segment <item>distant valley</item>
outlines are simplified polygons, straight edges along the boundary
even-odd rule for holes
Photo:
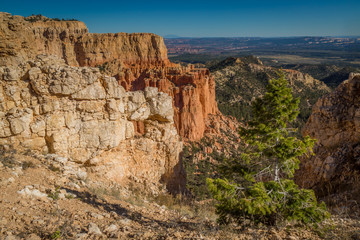
[[[260,38],[251,37],[249,38],[244,37],[240,38],[166,38],[165,43],[168,49],[170,59],[174,61],[201,62],[232,56],[239,57],[237,56],[256,55],[265,63],[274,64],[331,64],[347,66],[360,66],[360,37],[304,37]]]
[[[165,43],[168,49],[169,57],[171,61],[185,64],[189,63],[202,65],[210,69],[230,57],[244,57],[252,55],[258,57],[264,65],[279,68],[290,69],[306,73],[323,82],[331,88],[335,88],[342,82],[347,79],[351,72],[360,72],[360,37],[305,37],[271,38],[244,38],[165,38]]]

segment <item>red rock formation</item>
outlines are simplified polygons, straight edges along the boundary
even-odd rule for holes
[[[218,112],[215,96],[215,82],[208,69],[196,69],[191,65],[187,67],[174,66],[148,70],[144,71],[140,76],[131,78],[121,77],[118,82],[128,90],[139,90],[149,86],[159,88],[160,91],[168,93],[169,95],[173,97],[173,104],[175,108],[175,123],[180,135],[189,140],[198,140],[202,138],[205,130],[205,121],[209,114],[217,114]]]
[[[205,130],[205,122],[209,114],[219,114],[215,98],[215,82],[208,69],[196,69],[192,66],[184,67],[170,62],[167,57],[167,50],[162,37],[153,34],[143,33],[135,33],[131,34],[123,33],[95,34],[89,33],[84,23],[77,21],[61,21],[45,20],[30,22],[19,16],[12,16],[6,13],[0,13],[0,65],[6,56],[6,61],[20,62],[24,60],[33,58],[38,54],[53,54],[61,57],[71,66],[98,66],[107,74],[115,77],[127,91],[141,90],[148,86],[158,87],[160,91],[165,92],[172,96],[175,114],[175,124],[180,135],[186,139],[193,140],[198,140],[202,138]]]

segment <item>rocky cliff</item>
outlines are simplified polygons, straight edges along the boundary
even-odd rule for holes
[[[97,66],[106,74],[115,77],[120,84],[128,91],[141,90],[148,86],[158,87],[160,91],[165,92],[173,97],[174,117],[176,127],[181,136],[190,140],[199,140],[204,134],[206,120],[209,114],[218,114],[215,98],[215,82],[207,69],[196,69],[192,67],[184,67],[171,63],[167,57],[167,51],[162,37],[153,34],[139,33],[129,34],[125,33],[107,34],[95,34],[89,33],[84,23],[77,21],[56,21],[45,18],[36,21],[18,16],[13,16],[7,13],[0,13],[0,65],[16,64],[33,58],[39,54],[48,54],[60,56],[69,66]]]
[[[359,189],[360,183],[360,116],[360,74],[350,74],[349,79],[340,84],[336,90],[320,99],[314,106],[310,117],[304,128],[303,133],[317,139],[316,145],[314,149],[314,156],[302,160],[301,165],[296,178],[298,183],[304,187],[314,188],[319,195],[325,197],[337,204],[346,200],[355,203],[360,203],[360,193]]]
[[[41,152],[54,154],[87,166],[97,173],[119,183],[125,184],[131,181],[144,186],[148,189],[155,191],[160,183],[165,183],[170,191],[176,192],[184,190],[185,179],[180,156],[182,149],[182,144],[176,130],[173,120],[174,112],[172,106],[172,98],[165,93],[159,92],[157,88],[147,88],[143,91],[126,92],[123,87],[119,85],[115,78],[101,74],[98,68],[69,66],[65,61],[53,56],[39,55],[33,61],[29,60],[18,65],[0,66],[0,144],[23,147]],[[134,124],[137,122],[141,122],[143,127],[143,134],[136,134]]]
[[[150,65],[163,66],[169,64],[166,48],[161,37],[154,34],[141,33],[127,34],[129,33],[105,34],[91,34],[84,23],[79,21],[56,21],[44,18],[45,19],[34,21],[28,21],[29,19],[19,16],[13,16],[7,13],[0,13],[1,39],[0,52],[0,56],[10,56],[16,59],[31,59],[40,54],[47,54],[56,55],[64,59],[67,64],[74,66],[96,66],[116,59],[125,66],[135,64],[139,67],[145,67]]]

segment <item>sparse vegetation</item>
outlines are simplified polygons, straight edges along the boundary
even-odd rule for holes
[[[264,94],[269,80],[277,76],[276,70],[262,65],[258,58],[251,56],[238,58],[228,58],[209,67],[210,68],[215,77],[216,85],[216,97],[219,109],[224,115],[234,116],[238,121],[245,122],[251,119],[252,116],[251,105],[255,98]],[[320,97],[329,92],[325,85],[313,86],[307,86],[300,79],[292,81],[292,87],[297,90],[294,92],[294,96],[300,99],[299,105],[300,113],[296,121],[292,122],[291,125],[296,128],[301,129],[310,115],[312,107]],[[258,70],[254,70],[254,64],[258,66]]]
[[[51,234],[50,238],[53,239],[57,239],[61,238],[62,234],[61,235],[61,230],[60,229],[56,230],[53,234]]]
[[[337,87],[343,81],[348,79],[350,72],[360,72],[360,67],[345,66],[341,66],[325,64],[287,64],[282,66],[287,69],[292,69],[297,70],[304,73],[307,73],[313,77],[323,82],[333,89]]]
[[[33,162],[29,161],[24,161],[20,164],[22,165],[22,169],[25,170],[29,168],[35,168],[36,166]]]
[[[222,226],[216,223],[215,200],[200,200],[186,196],[173,196],[164,191],[157,195],[146,194],[132,186],[125,190],[111,182],[92,182],[92,179],[80,189],[59,188],[58,184],[64,176],[59,172],[52,172],[43,164],[51,164],[42,157],[34,157],[29,154],[24,155],[25,151],[18,150],[14,157],[14,161],[18,162],[16,166],[21,166],[20,162],[25,158],[38,166],[35,170],[25,171],[15,179],[15,184],[0,185],[2,191],[7,192],[20,184],[23,180],[33,179],[42,186],[36,186],[33,181],[25,182],[39,189],[47,189],[46,193],[50,195],[52,201],[36,201],[36,206],[27,203],[28,198],[19,201],[7,198],[7,194],[2,195],[2,206],[7,215],[13,207],[20,209],[31,209],[23,215],[9,214],[18,220],[25,219],[25,221],[17,221],[15,225],[10,222],[7,227],[14,235],[25,238],[35,234],[43,239],[71,239],[78,236],[83,236],[89,239],[94,236],[87,233],[90,222],[95,223],[101,230],[105,239],[115,236],[103,230],[113,223],[119,226],[118,233],[121,239],[140,239],[151,230],[150,239],[162,239],[171,237],[180,239],[186,237],[195,239],[200,238],[213,239],[255,238],[255,239],[280,237],[285,238],[292,236],[302,239],[317,239],[321,238],[330,239],[356,239],[358,230],[360,226],[356,221],[344,218],[334,218],[321,223],[318,228],[310,229],[300,225],[288,224],[279,228],[268,227],[264,225],[245,228],[233,224]],[[214,140],[204,139],[197,144],[193,143],[193,149],[200,155],[205,149],[214,145]],[[225,157],[220,153],[208,152],[207,156],[220,161],[236,156],[232,155]],[[6,167],[0,168],[1,174],[6,175],[14,170]],[[0,237],[6,237],[6,232],[0,232]],[[34,175],[33,171],[47,173]],[[36,211],[37,219],[30,211]],[[15,151],[8,148],[6,153]],[[76,199],[71,197],[74,192]],[[31,222],[30,228],[26,222]],[[66,190],[70,194],[67,194],[62,190]],[[228,132],[228,137],[233,137]],[[215,139],[217,143],[221,139]],[[65,198],[59,194],[65,194]],[[4,220],[4,214],[0,218]],[[234,153],[238,150],[233,148]]]
[[[48,167],[51,171],[56,172],[60,172],[61,171],[59,167],[52,164]]]
[[[108,63],[107,62],[101,65],[96,66],[99,68],[100,72],[104,73],[106,70],[106,68]]]
[[[185,169],[187,173],[187,188],[191,193],[194,198],[198,200],[208,199],[210,197],[210,193],[206,185],[206,179],[209,178],[216,177],[216,166],[210,162],[208,156],[206,159],[198,161],[194,158],[195,154],[201,150],[195,145],[198,145],[194,143],[190,146],[185,146],[183,152],[183,161]]]
[[[91,193],[95,195],[101,199],[103,199],[105,195],[106,196],[111,196],[117,199],[123,199],[123,197],[121,195],[120,189],[119,189],[115,187],[108,188],[98,187],[92,187],[89,189]]]
[[[55,18],[48,18],[44,16],[41,14],[32,14],[31,16],[24,18],[26,21],[33,22],[41,21],[45,22],[53,20],[51,21],[80,21],[78,20],[73,18],[67,19],[61,18],[63,19]]]
[[[50,192],[48,195],[48,197],[52,198],[54,200],[58,200],[59,198],[60,190],[60,186],[56,186],[54,191]]]
[[[17,150],[12,147],[14,146],[8,145],[0,145],[0,162],[6,167],[7,167],[11,168],[20,165],[18,164],[22,164],[20,162],[16,160],[15,154],[17,153]]]

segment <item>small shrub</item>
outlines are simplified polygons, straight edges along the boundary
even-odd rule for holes
[[[50,165],[49,168],[51,171],[56,172],[60,172],[60,168],[53,165]]]
[[[0,145],[0,160],[3,165],[10,168],[14,167],[19,164],[18,163],[15,159],[15,157],[14,155],[18,152],[11,146],[6,146]]]
[[[48,194],[48,197],[52,198],[54,200],[58,200],[59,198],[60,191],[60,187],[58,185],[55,189],[55,190]]]
[[[4,156],[0,157],[0,160],[5,167],[11,168],[15,166],[16,166],[17,161],[16,163],[14,156],[10,155],[11,156]]]
[[[46,22],[50,20],[57,21],[80,21],[78,20],[73,18],[67,19],[61,18],[63,19],[55,18],[47,18],[45,17],[41,14],[36,14],[38,15],[33,14],[29,17],[26,17],[25,20],[30,22],[34,22],[41,21]]]
[[[121,195],[121,192],[119,188],[115,187],[105,188],[107,187],[91,187],[89,190],[91,193],[100,199],[104,199],[104,196],[110,196],[116,198],[114,199],[124,200]]]
[[[51,234],[50,238],[53,239],[57,239],[61,238],[62,234],[60,229],[56,230],[53,234]]]
[[[35,168],[36,166],[33,162],[29,161],[25,161],[23,162],[22,163],[22,169],[25,170],[29,168]]]
[[[74,195],[70,194],[66,194],[65,197],[67,199],[74,199]]]

